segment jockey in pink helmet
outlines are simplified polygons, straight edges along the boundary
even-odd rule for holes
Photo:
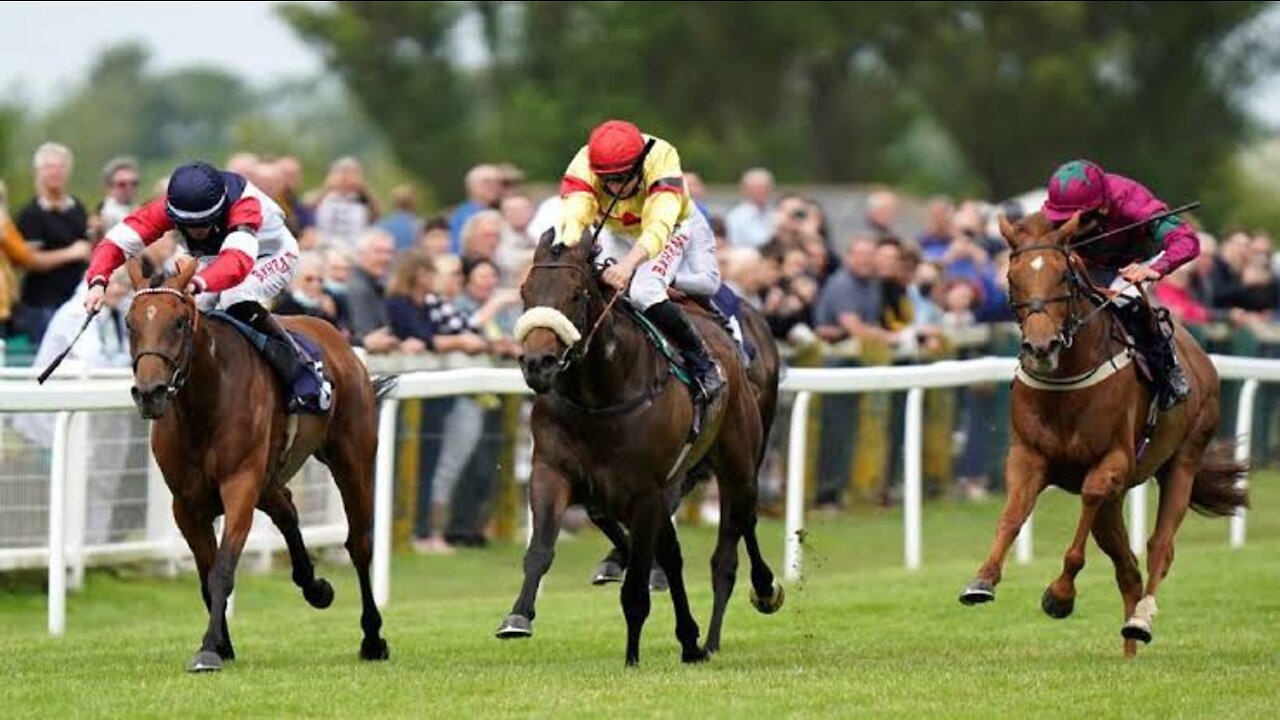
[[[1077,253],[1085,262],[1093,282],[1122,292],[1114,303],[1120,310],[1119,315],[1137,345],[1154,361],[1161,408],[1166,410],[1183,401],[1189,392],[1188,382],[1177,360],[1172,343],[1172,335],[1164,332],[1135,284],[1159,279],[1199,255],[1199,243],[1195,232],[1177,216],[1170,216],[1080,248]],[[1145,220],[1167,210],[1167,206],[1140,183],[1120,175],[1106,173],[1097,164],[1078,158],[1059,166],[1048,181],[1048,197],[1041,210],[1045,218],[1058,225],[1079,213],[1081,233],[1084,238]]]

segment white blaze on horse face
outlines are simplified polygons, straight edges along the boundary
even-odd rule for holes
[[[152,321],[157,313],[157,309],[153,306],[149,306],[146,311],[146,317],[147,321]]]
[[[1044,261],[1043,257],[1035,257],[1030,264],[1031,269],[1038,272],[1043,269],[1044,265]]]

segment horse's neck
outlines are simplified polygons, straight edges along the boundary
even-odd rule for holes
[[[620,311],[611,313],[602,322],[591,343],[586,356],[572,366],[567,373],[565,388],[576,402],[588,407],[602,407],[621,403],[633,397],[653,379],[651,352],[640,328],[628,319],[622,317]]]
[[[1061,359],[1058,376],[1069,377],[1088,373],[1108,360],[1119,351],[1120,347],[1113,334],[1115,320],[1107,310],[1097,311],[1098,301],[1091,299],[1084,302],[1078,311],[1082,317],[1091,316],[1089,320],[1078,329],[1073,339],[1072,346],[1064,351]]]
[[[189,374],[183,386],[174,399],[184,424],[193,428],[209,427],[218,414],[213,408],[222,398],[221,390],[223,365],[217,361],[216,338],[208,317],[201,315],[198,320],[192,346],[192,356],[188,369]],[[203,433],[191,433],[196,437],[209,437]]]

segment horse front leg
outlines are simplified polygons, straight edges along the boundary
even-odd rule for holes
[[[549,569],[554,558],[554,546],[560,530],[563,515],[569,503],[571,492],[570,485],[562,472],[535,458],[530,479],[530,501],[533,518],[533,533],[523,562],[524,576],[522,588],[510,614],[502,623],[495,635],[500,639],[526,638],[532,635],[531,624],[535,616],[535,600],[541,580]]]
[[[1008,550],[1034,507],[1036,500],[1046,485],[1047,464],[1043,456],[1015,440],[1008,453],[1005,468],[1007,493],[1006,502],[998,522],[996,534],[987,559],[978,571],[974,580],[965,588],[960,597],[960,602],[966,605],[973,605],[995,600],[995,588],[1001,580],[1003,566]]]
[[[217,671],[221,669],[224,650],[230,653],[231,643],[225,620],[227,601],[233,591],[236,566],[251,527],[259,490],[258,481],[260,474],[241,471],[221,485],[220,490],[224,511],[223,535],[207,579],[209,602],[209,624],[201,646],[188,668],[192,672]]]
[[[1132,471],[1133,462],[1128,450],[1117,448],[1110,451],[1086,476],[1081,489],[1082,510],[1076,532],[1064,556],[1062,574],[1043,592],[1041,605],[1045,613],[1056,619],[1066,618],[1073,612],[1076,593],[1075,578],[1084,567],[1086,542],[1102,504],[1107,500],[1122,496],[1127,478]]]

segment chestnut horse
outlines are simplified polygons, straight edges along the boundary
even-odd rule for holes
[[[199,314],[193,296],[185,291],[197,267],[194,261],[181,264],[177,276],[167,279],[142,256],[127,266],[136,291],[127,319],[134,371],[133,397],[143,418],[153,419],[152,450],[173,497],[174,518],[194,556],[209,620],[201,647],[188,667],[191,672],[215,671],[235,656],[225,617],[227,600],[233,589],[235,569],[257,508],[265,512],[284,535],[293,567],[293,580],[313,608],[328,608],[335,594],[327,581],[317,578],[300,533],[298,515],[286,483],[312,454],[329,466],[343,500],[349,529],[346,545],[358,575],[362,601],[362,660],[386,660],[389,648],[380,634],[382,618],[374,603],[370,583],[373,470],[376,445],[375,402],[395,384],[385,377],[371,383],[359,358],[331,324],[307,316],[282,319],[286,327],[306,333],[321,349],[334,386],[332,409],[325,415],[285,415],[285,390],[268,364],[244,337],[230,325]],[[212,524],[218,515],[225,515],[221,543],[216,541]]]
[[[1082,497],[1079,525],[1065,554],[1063,572],[1042,595],[1042,609],[1055,619],[1070,616],[1076,595],[1075,578],[1085,564],[1085,544],[1091,531],[1099,547],[1111,558],[1124,604],[1124,655],[1136,655],[1137,641],[1150,642],[1158,588],[1170,569],[1175,535],[1189,507],[1207,515],[1228,515],[1248,503],[1245,491],[1236,484],[1246,468],[1233,459],[1233,442],[1213,442],[1219,423],[1219,378],[1211,361],[1185,329],[1175,326],[1174,346],[1193,388],[1187,400],[1158,416],[1148,439],[1144,436],[1153,393],[1140,378],[1115,318],[1104,308],[1108,301],[1090,284],[1081,260],[1069,248],[1079,224],[1078,216],[1056,229],[1038,212],[1012,226],[1002,215],[999,228],[1012,249],[1008,273],[1010,298],[1023,336],[1020,364],[1012,389],[1012,438],[1005,465],[1007,497],[989,557],[960,598],[965,605],[992,601],[1007,551],[1044,488],[1050,483]],[[1128,543],[1123,514],[1125,491],[1155,475],[1161,495],[1155,527],[1147,546],[1147,582],[1144,590],[1138,563]]]
[[[681,550],[664,495],[695,466],[706,460],[720,482],[722,515],[717,548],[712,560],[715,606],[722,616],[735,580],[738,538],[744,538],[751,563],[752,603],[764,614],[778,610],[784,594],[761,554],[756,534],[756,476],[765,438],[755,392],[733,339],[705,312],[690,312],[728,383],[706,413],[696,442],[685,448],[695,413],[689,390],[673,376],[672,369],[634,318],[611,306],[593,264],[594,250],[587,241],[572,247],[553,245],[549,236],[539,242],[531,271],[521,289],[526,311],[516,328],[522,343],[521,370],[535,394],[531,426],[534,441],[530,487],[533,533],[524,561],[524,583],[511,612],[497,631],[498,638],[529,637],[538,585],[551,564],[563,513],[570,503],[582,503],[594,517],[608,520],[602,526],[616,545],[628,548],[631,567],[650,568],[655,558],[668,577],[683,662],[705,661],[709,649],[698,646],[699,630],[690,610],[684,583]],[[649,572],[630,572],[621,586],[620,598],[627,625],[626,664],[638,664],[640,634],[650,609]]]

